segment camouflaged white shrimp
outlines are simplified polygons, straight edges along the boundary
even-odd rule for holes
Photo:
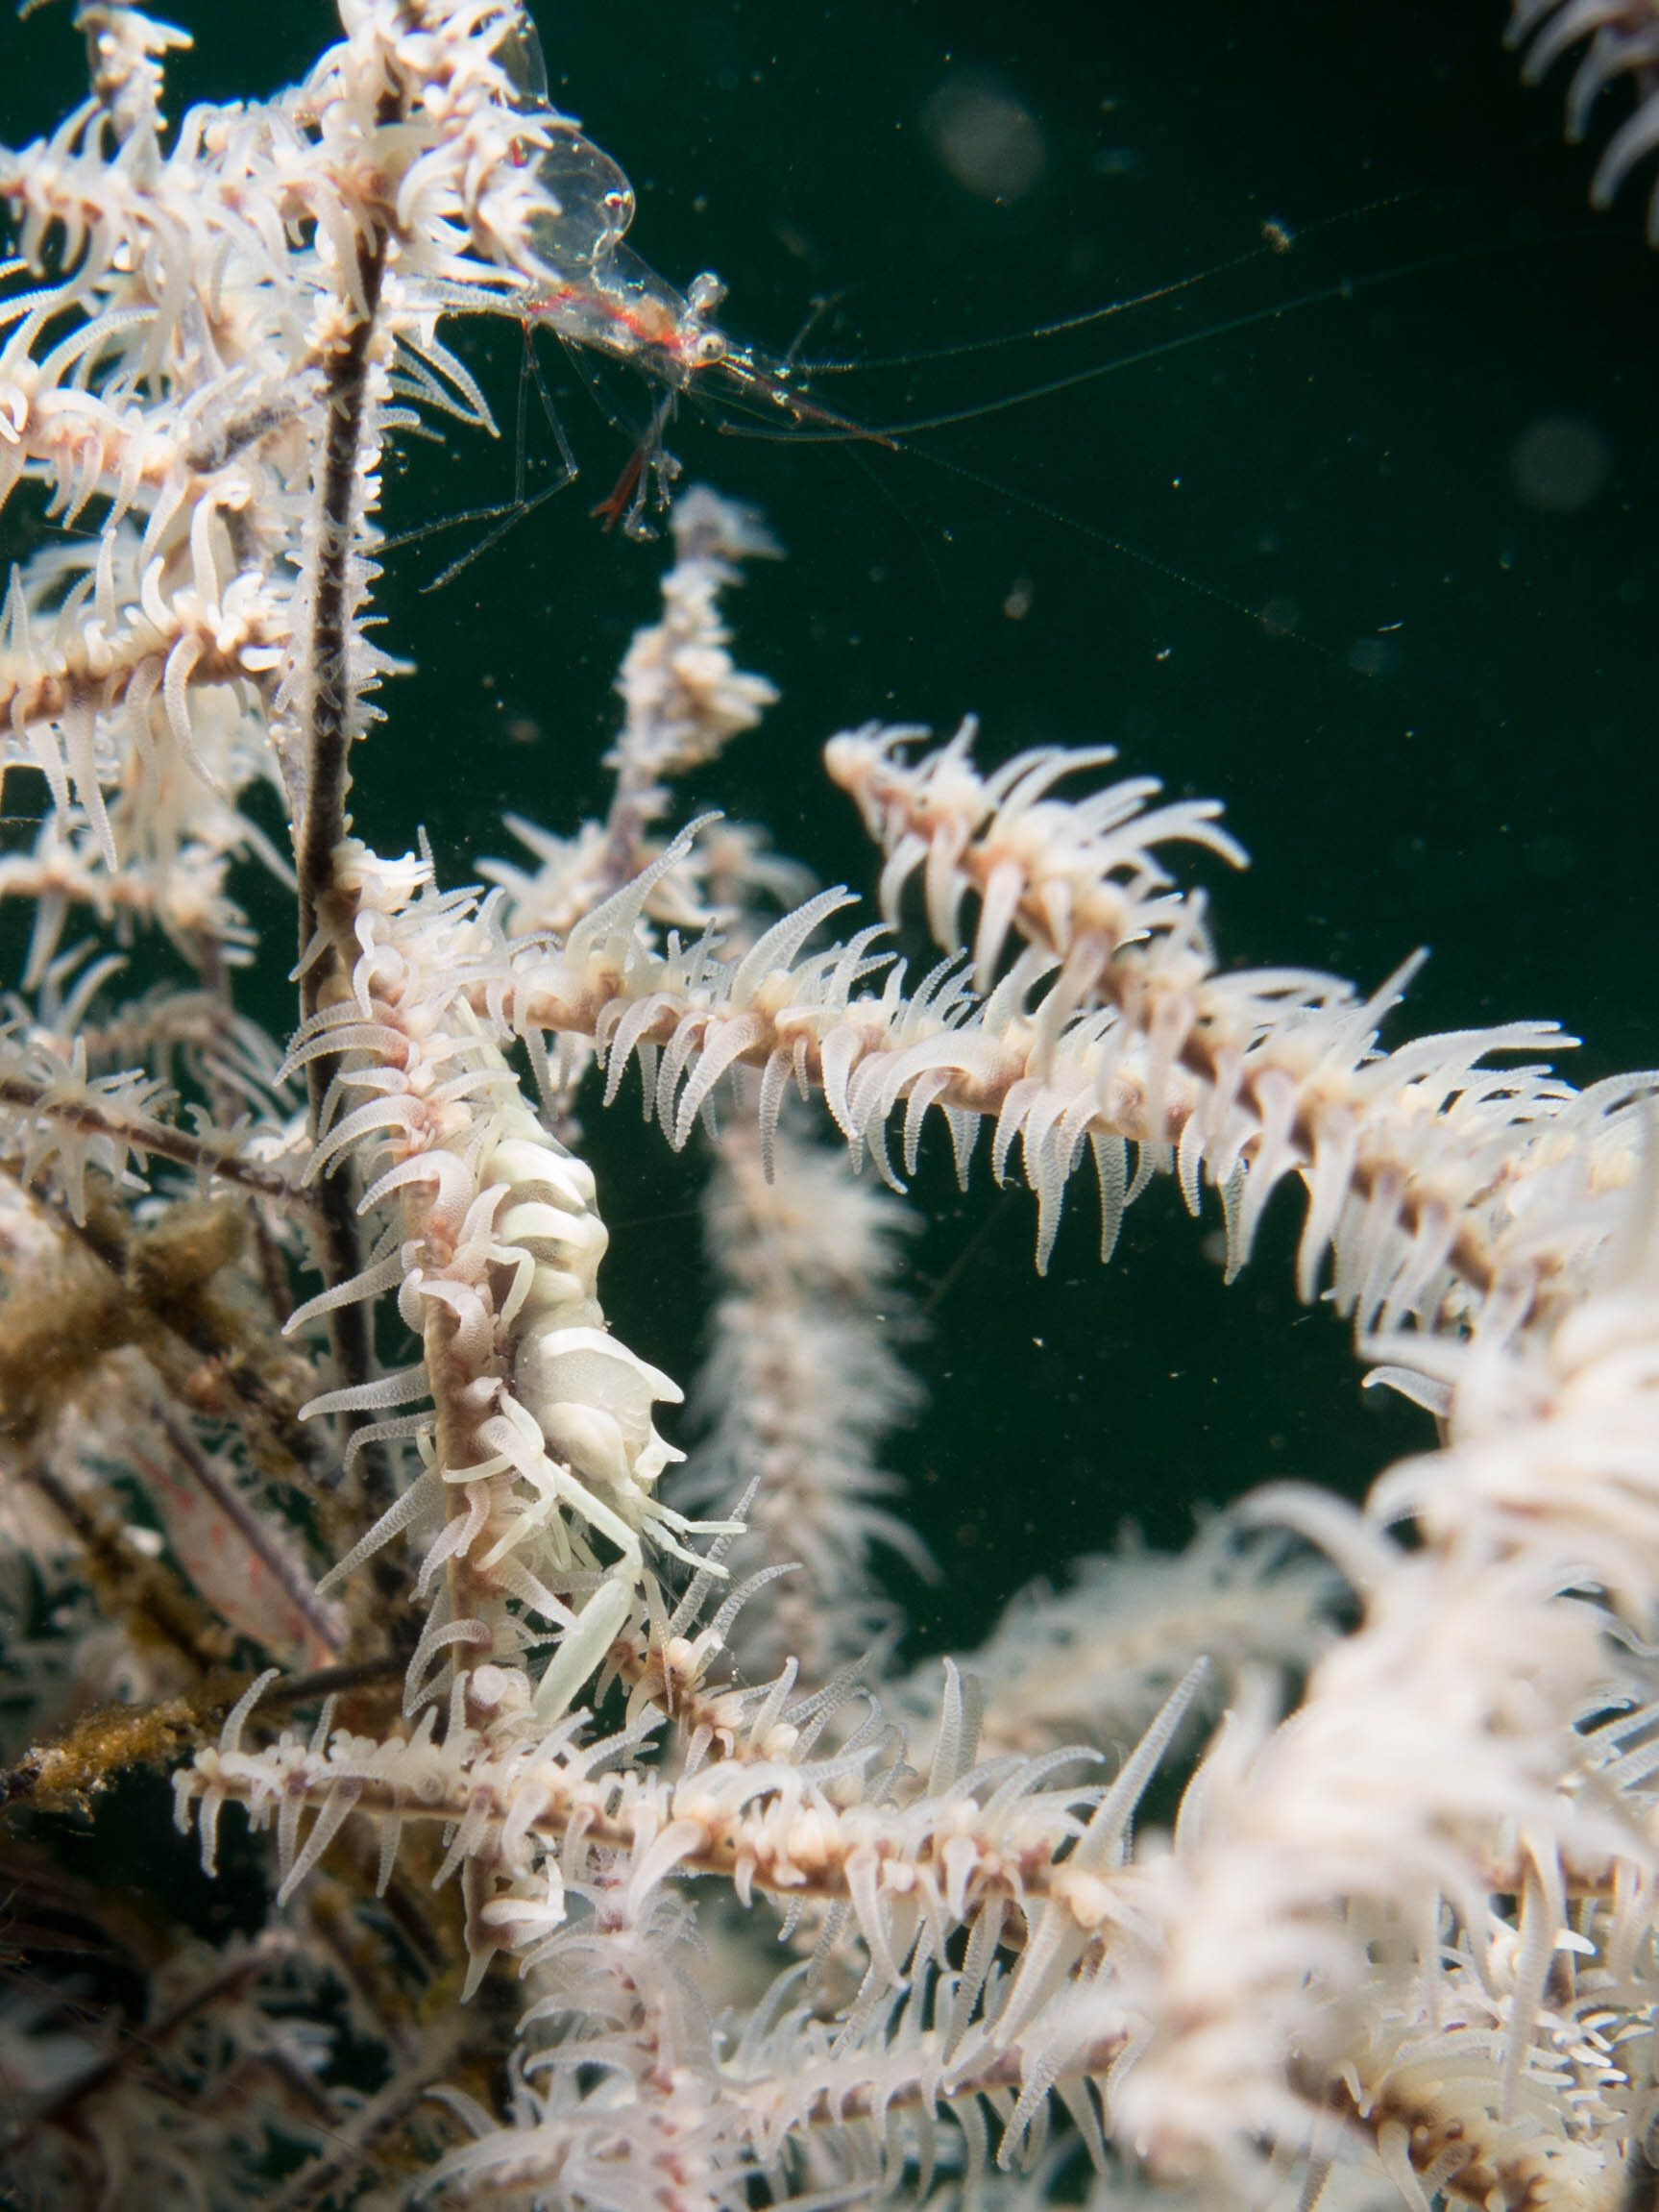
[[[525,1104],[490,1024],[489,997],[501,986],[506,951],[496,914],[500,897],[435,892],[427,860],[387,864],[353,845],[336,855],[336,877],[353,897],[351,990],[304,1023],[287,1065],[338,1056],[307,1175],[315,1180],[345,1151],[357,1149],[372,1180],[361,1209],[374,1214],[396,1197],[403,1217],[361,1273],[312,1299],[291,1317],[290,1328],[397,1284],[400,1315],[424,1342],[419,1364],[320,1395],[305,1412],[369,1414],[431,1397],[434,1408],[358,1431],[358,1439],[414,1436],[427,1470],[331,1572],[339,1581],[444,1494],[445,1525],[426,1555],[421,1591],[443,1570],[467,1562],[476,1586],[441,1595],[410,1668],[410,1697],[423,1696],[425,1662],[453,1640],[480,1640],[473,1607],[498,1596],[518,1599],[565,1635],[542,1687],[542,1711],[562,1710],[622,1626],[644,1583],[646,1543],[705,1568],[680,1538],[721,1527],[689,1522],[655,1499],[655,1481],[680,1455],[655,1432],[652,1406],[680,1399],[677,1386],[609,1334],[596,1284],[607,1241],[589,1169],[545,1131]],[[544,1579],[547,1568],[590,1593],[575,1612]],[[606,1565],[584,1530],[621,1555]]]
[[[500,1310],[512,1378],[498,1417],[481,1431],[530,1475],[542,1498],[528,1520],[550,1520],[566,1506],[617,1546],[622,1557],[587,1603],[538,1687],[537,1708],[544,1714],[559,1711],[622,1628],[644,1577],[644,1539],[706,1571],[710,1564],[678,1540],[685,1535],[732,1533],[735,1524],[693,1522],[665,1505],[653,1494],[659,1475],[684,1456],[657,1434],[651,1413],[655,1402],[680,1403],[680,1388],[609,1333],[597,1294],[597,1272],[609,1237],[594,1207],[595,1181],[589,1168],[548,1135],[526,1108],[513,1101],[501,1111],[479,1174],[484,1185],[507,1186],[494,1223],[498,1251],[513,1274]]]

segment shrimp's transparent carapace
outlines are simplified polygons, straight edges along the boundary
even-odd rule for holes
[[[553,274],[579,279],[603,267],[632,222],[636,205],[632,185],[620,164],[573,124],[549,111],[547,141],[533,155],[537,180],[556,206],[557,212],[532,221],[529,232],[536,257]]]
[[[671,390],[684,390],[704,373],[717,372],[743,392],[793,411],[801,404],[791,388],[789,363],[753,346],[737,343],[714,322],[725,290],[712,271],[697,275],[682,294],[623,241],[637,208],[632,185],[620,163],[550,103],[540,40],[527,10],[519,7],[497,49],[497,59],[517,94],[515,105],[526,121],[520,158],[534,170],[548,205],[529,226],[536,270],[510,305],[526,326],[545,325],[569,343],[622,359]]]
[[[536,237],[541,280],[514,298],[512,310],[529,327],[544,325],[569,343],[621,359],[671,391],[681,392],[699,382],[719,382],[740,398],[779,407],[796,424],[811,422],[857,432],[859,427],[805,399],[794,383],[791,362],[749,342],[738,342],[715,321],[726,289],[715,272],[701,271],[681,293],[622,238],[634,208],[633,195],[621,169],[599,149],[573,132],[570,141],[558,140],[538,160],[554,164],[547,182],[562,211]],[[621,182],[600,195],[584,198],[579,187],[603,176],[602,163]]]
[[[684,390],[703,372],[719,370],[760,392],[784,391],[784,365],[751,347],[738,345],[714,321],[726,288],[713,272],[701,272],[682,294],[623,240],[636,207],[632,189],[621,166],[572,124],[559,117],[532,157],[542,184],[557,208],[530,227],[539,277],[512,302],[514,310],[527,325],[543,325],[569,342],[627,362],[661,384]]]

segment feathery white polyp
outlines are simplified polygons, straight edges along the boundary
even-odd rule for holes
[[[1154,848],[1175,841],[1202,845],[1237,867],[1246,861],[1242,848],[1216,824],[1217,801],[1183,801],[1145,812],[1145,804],[1161,787],[1150,776],[1124,780],[1083,801],[1057,801],[1050,793],[1062,777],[1111,763],[1116,749],[1039,749],[1017,755],[986,779],[977,774],[969,757],[979,725],[970,716],[948,744],[911,767],[897,757],[899,749],[927,732],[872,725],[833,738],[825,748],[825,770],[856,801],[871,835],[888,855],[879,892],[884,917],[894,923],[907,881],[921,869],[929,930],[945,949],[962,949],[961,909],[970,891],[978,896],[979,913],[972,945],[974,988],[985,995],[999,969],[1009,930],[1054,952],[1061,961],[1057,1015],[1068,1014],[1089,998],[1096,974],[1119,946],[1180,924],[1181,903],[1160,897],[1171,885]]]
[[[1567,95],[1567,135],[1574,144],[1587,136],[1602,93],[1626,77],[1634,80],[1637,106],[1617,128],[1600,157],[1592,184],[1591,202],[1598,210],[1608,209],[1631,172],[1659,147],[1659,96],[1652,82],[1659,65],[1659,13],[1651,0],[1512,0],[1506,43],[1525,49],[1524,82],[1537,85],[1563,56],[1586,39],[1590,42],[1573,73]],[[1649,196],[1647,222],[1648,243],[1659,246],[1659,188],[1657,184]]]
[[[513,953],[512,1018],[517,1027],[595,1036],[607,1058],[607,1098],[615,1096],[630,1058],[641,1061],[647,1110],[683,1145],[718,1077],[739,1065],[760,1067],[764,1138],[787,1085],[819,1089],[857,1158],[866,1149],[896,1187],[886,1124],[902,1105],[904,1158],[913,1166],[928,1111],[944,1115],[962,1173],[980,1119],[993,1119],[992,1170],[1000,1180],[1016,1144],[1025,1180],[1038,1199],[1037,1264],[1047,1266],[1068,1181],[1087,1143],[1098,1168],[1107,1249],[1126,1192],[1118,1146],[1138,1148],[1132,1196],[1151,1171],[1176,1169],[1193,1211],[1206,1178],[1226,1195],[1232,1266],[1247,1259],[1273,1189],[1295,1174],[1308,1192],[1298,1285],[1311,1298],[1330,1252],[1338,1307],[1367,1328],[1433,1315],[1447,1298],[1559,1280],[1599,1239],[1574,1209],[1580,1194],[1629,1179],[1651,1078],[1640,1074],[1584,1095],[1536,1065],[1506,1072],[1481,1065],[1490,1054],[1533,1054],[1570,1044],[1552,1024],[1517,1022],[1379,1049],[1378,1031],[1414,962],[1365,1000],[1339,979],[1302,970],[1218,971],[1200,903],[1167,886],[1128,913],[1113,868],[1145,884],[1156,862],[1075,829],[1063,803],[1046,799],[1027,816],[1078,869],[1067,913],[1113,912],[1112,935],[1092,935],[1086,966],[1061,975],[1084,937],[1043,937],[1060,903],[1039,852],[1028,855],[1030,945],[983,1002],[946,967],[906,996],[904,963],[868,951],[869,932],[820,952],[801,949],[844,895],[822,893],[730,962],[708,933],[688,950],[655,951],[637,927],[650,885],[684,850],[683,839],[555,951],[532,945]],[[960,737],[942,755],[967,822],[988,812]],[[859,740],[858,759],[887,774],[887,740]],[[1109,792],[1105,809],[1079,802],[1089,823],[1134,811]],[[1079,886],[1109,855],[1102,908]],[[898,774],[931,792],[929,764]],[[951,833],[948,843],[967,866],[973,848]]]

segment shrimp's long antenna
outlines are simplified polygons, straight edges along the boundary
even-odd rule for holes
[[[1009,504],[1084,537],[1155,576],[1221,607],[1258,629],[1282,636],[1333,667],[1351,669],[1347,658],[1296,629],[1278,630],[1260,612],[1214,584],[1063,509],[969,465],[912,443],[910,433],[981,416],[1086,380],[1224,332],[1259,321],[1289,307],[1337,295],[1338,287],[1187,335],[1165,346],[1150,349],[1013,399],[912,425],[879,427],[871,430],[837,421],[835,430],[744,429],[723,418],[717,420],[719,433],[771,442],[847,445],[848,431],[969,482]],[[788,393],[784,399],[798,425],[808,404]],[[929,565],[943,588],[930,553]]]
[[[1349,666],[1342,656],[1295,630],[1278,631],[1259,612],[1233,596],[1162,558],[1117,537],[1079,516],[966,465],[941,455],[902,445],[897,450],[989,492],[1004,501],[1066,528],[1109,550],[1153,575],[1198,595],[1275,635],[1283,634],[1337,666]]]
[[[1038,516],[1113,553],[1138,568],[1215,604],[1274,639],[1281,639],[1349,676],[1362,675],[1352,659],[1296,627],[1275,624],[1263,612],[1198,576],[1105,530],[1078,515],[969,466],[924,449],[899,443],[893,449],[987,491],[1011,505]],[[1392,677],[1389,685],[1399,694],[1404,689]]]
[[[837,433],[800,430],[746,430],[717,414],[716,427],[718,434],[786,443],[833,444],[858,461],[873,484],[887,489],[855,451],[847,433],[860,440],[876,443],[967,481],[1024,510],[1074,531],[1164,579],[1207,599],[1258,627],[1266,627],[1260,614],[1228,593],[1057,506],[961,462],[909,443],[908,438],[887,429],[870,430],[836,419]],[[1285,632],[1334,664],[1341,657],[1294,632]],[[942,595],[943,583],[932,555],[922,540],[924,553]],[[912,531],[920,536],[913,520],[895,500],[894,504]],[[805,406],[792,394],[788,404]],[[917,427],[924,429],[938,427],[932,422]]]
[[[948,603],[948,595],[942,572],[925,532],[913,514],[854,443],[849,441],[841,450],[850,464],[855,465],[866,481],[894,511],[915,541],[926,564],[937,595],[941,604]]]
[[[1263,242],[1168,283],[1025,329],[978,337],[896,355],[798,361],[796,357],[802,339],[797,339],[787,357],[791,366],[809,376],[923,365],[1062,335],[1185,293],[1232,271],[1293,250],[1301,240],[1420,197],[1424,187],[1413,187],[1305,223],[1293,233],[1278,223],[1263,223]]]
[[[1495,240],[1450,249],[1367,275],[1342,279],[1313,290],[1205,326],[997,398],[928,416],[860,428],[863,437],[896,445],[916,434],[975,421],[1074,390],[1129,368],[1169,356],[1213,339],[1268,324],[1297,310],[1337,300],[1348,301],[1365,292],[1440,268],[1514,251],[1514,241]],[[832,442],[845,428],[798,428],[733,433],[773,442]],[[1583,231],[1556,234],[1561,241],[1608,235],[1586,225]],[[1528,246],[1547,241],[1527,240]]]

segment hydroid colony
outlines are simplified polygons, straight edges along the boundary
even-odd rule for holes
[[[444,318],[536,313],[676,390],[714,375],[788,412],[788,373],[726,339],[712,278],[678,294],[630,253],[622,173],[550,105],[529,18],[501,0],[345,0],[342,41],[277,100],[160,119],[166,29],[89,0],[90,102],[0,169],[17,244],[0,321],[0,463],[61,529],[12,573],[0,662],[8,762],[44,780],[50,811],[4,881],[37,916],[0,1059],[7,1291],[0,1326],[17,1799],[73,1806],[132,1761],[164,1759],[206,1872],[245,1819],[272,1833],[272,1899],[260,1933],[209,1953],[19,1856],[16,1891],[142,1992],[140,2027],[103,2042],[71,1973],[19,1979],[1,2018],[14,2186],[55,2203],[465,2201],[643,2208],[1183,2187],[1207,2200],[1354,2189],[1419,2203],[1622,2205],[1651,2190],[1658,1269],[1650,1074],[1574,1090],[1536,1022],[1378,1045],[1403,974],[1368,996],[1312,969],[1223,970],[1183,857],[1242,858],[1210,801],[1165,802],[1098,748],[976,766],[975,737],[862,728],[827,750],[879,848],[885,914],[915,891],[942,957],[914,973],[754,832],[705,819],[675,828],[673,782],[766,713],[771,687],[734,664],[721,596],[769,543],[753,516],[698,491],[676,502],[661,617],[629,651],[607,817],[573,830],[525,823],[486,895],[350,835],[350,782],[375,774],[385,652],[367,639],[384,447],[427,423],[487,420]],[[1222,1214],[1237,1269],[1280,1184],[1300,1187],[1299,1291],[1332,1302],[1382,1376],[1440,1417],[1443,1443],[1385,1474],[1362,1512],[1289,1485],[1252,1497],[1178,1560],[1125,1557],[1020,1602],[978,1656],[902,1679],[873,1556],[918,1551],[876,1454],[913,1397],[892,1330],[907,1217],[889,1186],[943,1140],[967,1182],[1019,1176],[1034,1192],[1038,1266],[1086,1177],[1110,1248],[1125,1207],[1159,1174]],[[606,1324],[604,1197],[579,1155],[581,1118],[637,1085],[668,1143],[706,1150],[719,1273],[705,1447],[685,1476],[657,1421],[680,1388]],[[299,1015],[280,1043],[236,1012],[239,971],[289,962],[235,903],[232,862],[252,852],[296,894]],[[135,994],[110,949],[157,938],[174,980]],[[1629,10],[1559,12],[1620,65]],[[292,859],[256,825],[270,792],[292,826]]]

